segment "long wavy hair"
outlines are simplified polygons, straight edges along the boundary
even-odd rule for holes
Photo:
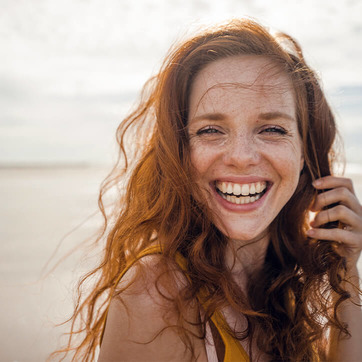
[[[118,277],[135,256],[152,243],[161,243],[163,250],[160,263],[165,265],[179,253],[187,261],[188,287],[180,291],[174,301],[179,314],[180,327],[184,323],[182,307],[202,294],[205,312],[199,322],[199,338],[205,338],[205,326],[214,312],[229,305],[247,318],[247,330],[227,330],[235,339],[252,341],[273,360],[311,361],[325,357],[327,329],[332,327],[348,335],[348,330],[338,318],[337,309],[349,295],[341,286],[345,270],[345,260],[336,252],[332,242],[313,240],[306,236],[310,207],[317,193],[311,183],[317,178],[331,174],[334,160],[333,144],[336,136],[335,120],[315,74],[306,63],[298,43],[286,34],[271,35],[265,28],[250,20],[234,20],[208,29],[173,48],[166,58],[159,73],[145,84],[138,107],[120,125],[117,131],[120,154],[117,164],[103,185],[99,197],[100,208],[105,218],[104,230],[96,242],[104,243],[102,261],[80,281],[79,292],[84,281],[96,277],[96,282],[88,295],[79,294],[74,314],[70,319],[71,325],[69,344],[60,353],[74,352],[74,360],[92,360],[99,345],[109,303],[116,290]],[[187,129],[190,89],[194,78],[203,67],[214,61],[235,55],[250,55],[266,57],[290,77],[295,91],[298,127],[302,142],[305,162],[296,191],[270,226],[270,241],[262,269],[251,276],[246,294],[240,290],[225,263],[225,255],[228,239],[213,224],[212,215],[205,204],[194,198],[197,188],[191,177],[190,149]],[[102,201],[106,191],[118,185],[119,198],[112,217],[106,213]],[[186,328],[178,328],[180,335],[187,348],[193,350]]]

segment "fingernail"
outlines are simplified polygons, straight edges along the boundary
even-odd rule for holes
[[[315,186],[321,186],[322,182],[320,179],[316,179],[318,180],[315,180],[311,183]]]

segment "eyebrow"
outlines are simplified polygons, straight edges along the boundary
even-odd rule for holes
[[[220,113],[206,113],[192,118],[193,121],[205,120],[209,120],[218,121],[223,120],[226,118],[224,114]]]
[[[281,118],[295,122],[295,118],[288,114],[283,112],[278,111],[274,111],[272,112],[268,112],[262,113],[258,115],[258,118],[264,120],[272,120],[276,119]],[[219,121],[224,120],[228,117],[221,113],[206,113],[201,115],[197,116],[192,119],[193,121],[206,120]]]
[[[282,118],[292,121],[295,121],[295,118],[290,115],[289,114],[277,111],[273,111],[275,112],[268,112],[259,114],[258,118],[262,119],[263,120],[271,120],[275,119]]]

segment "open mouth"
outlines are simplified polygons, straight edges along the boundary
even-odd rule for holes
[[[267,190],[267,181],[254,182],[256,183],[241,184],[229,182],[224,182],[216,181],[215,186],[216,190],[220,196],[229,202],[235,204],[247,204],[255,202],[261,198],[265,194]]]

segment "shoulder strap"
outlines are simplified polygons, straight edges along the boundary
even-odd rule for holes
[[[241,362],[249,362],[250,360],[248,355],[239,341],[234,339],[228,332],[227,334],[226,326],[226,322],[224,318],[220,312],[215,312],[211,318],[211,319],[218,331],[221,337],[225,347],[225,353],[223,362],[232,362],[236,361]]]
[[[130,261],[125,268],[120,274],[116,280],[115,285],[119,285],[118,284],[122,278],[131,267],[140,259],[145,256],[155,254],[162,254],[162,248],[158,245],[154,244],[156,245],[151,245],[143,250],[138,254],[136,258]]]

